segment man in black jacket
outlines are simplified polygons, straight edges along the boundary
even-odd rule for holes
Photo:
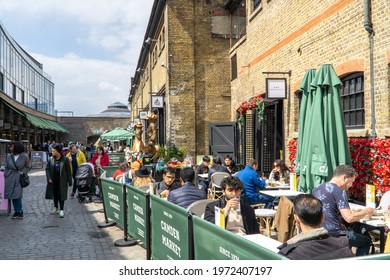
[[[225,229],[240,235],[251,234],[259,234],[259,226],[257,222],[254,210],[251,206],[240,199],[240,193],[244,187],[241,181],[236,177],[230,177],[223,178],[221,185],[223,196],[218,200],[210,203],[206,206],[205,211],[204,219],[215,224],[215,207],[223,208],[225,215]]]
[[[194,183],[195,171],[190,167],[186,167],[181,170],[180,175],[180,181],[182,185],[180,188],[170,191],[167,198],[168,201],[181,207],[186,208],[192,203],[198,200],[206,199],[206,193],[203,191],[195,187]]]
[[[321,227],[320,226],[324,219],[323,208],[322,202],[310,194],[301,194],[296,197],[294,201],[294,219],[298,228],[302,231],[300,234],[295,236],[279,247],[279,254],[294,260],[320,260],[335,259],[353,257],[353,254],[349,247],[348,238],[344,235],[330,236],[325,228]]]

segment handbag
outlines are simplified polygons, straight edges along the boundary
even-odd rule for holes
[[[30,182],[29,177],[26,173],[20,172],[20,183],[22,188],[24,188],[30,185]],[[14,165],[17,171],[19,171],[16,165],[13,155],[10,155]]]

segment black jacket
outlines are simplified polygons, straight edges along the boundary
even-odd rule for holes
[[[259,234],[259,226],[257,222],[254,210],[251,206],[241,201],[240,204],[241,214],[243,218],[244,229],[245,229],[247,235],[252,234]],[[210,222],[215,223],[215,206],[219,207],[220,208],[224,208],[226,205],[226,200],[224,196],[218,200],[210,203],[206,206],[205,211],[204,219]],[[227,220],[227,216],[226,218],[225,223]]]
[[[170,202],[180,206],[184,208],[186,208],[192,203],[198,200],[205,199],[206,199],[206,193],[202,190],[199,189],[195,187],[192,183],[186,182],[183,186],[177,189],[170,191],[167,200]]]
[[[345,235],[333,236],[329,235],[326,229],[322,228],[311,230],[297,235],[290,239],[285,243],[278,247],[280,250],[278,253],[292,260],[326,260],[353,257],[353,253],[349,247],[349,243],[348,239]]]

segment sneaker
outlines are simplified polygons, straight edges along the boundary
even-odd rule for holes
[[[70,198],[74,198],[75,194],[73,192],[70,194]]]
[[[52,215],[58,215],[60,212],[60,210],[56,208],[51,214]]]
[[[15,211],[12,217],[10,218],[13,219],[18,219],[20,214],[20,213]]]
[[[59,213],[59,217],[62,218],[64,218],[64,212],[62,209]]]
[[[19,212],[18,220],[19,219],[23,219],[23,211]]]

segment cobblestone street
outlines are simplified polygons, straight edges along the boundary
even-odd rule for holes
[[[146,250],[140,246],[124,247],[116,247],[113,242],[123,238],[123,231],[117,227],[99,228],[98,224],[104,221],[104,215],[101,210],[104,206],[100,203],[79,203],[77,199],[68,199],[65,203],[65,219],[50,214],[53,209],[53,200],[45,200],[46,179],[44,169],[32,169],[29,173],[31,185],[24,190],[23,198],[24,220],[12,220],[4,211],[0,215],[0,259],[7,260],[110,260],[146,260]]]

